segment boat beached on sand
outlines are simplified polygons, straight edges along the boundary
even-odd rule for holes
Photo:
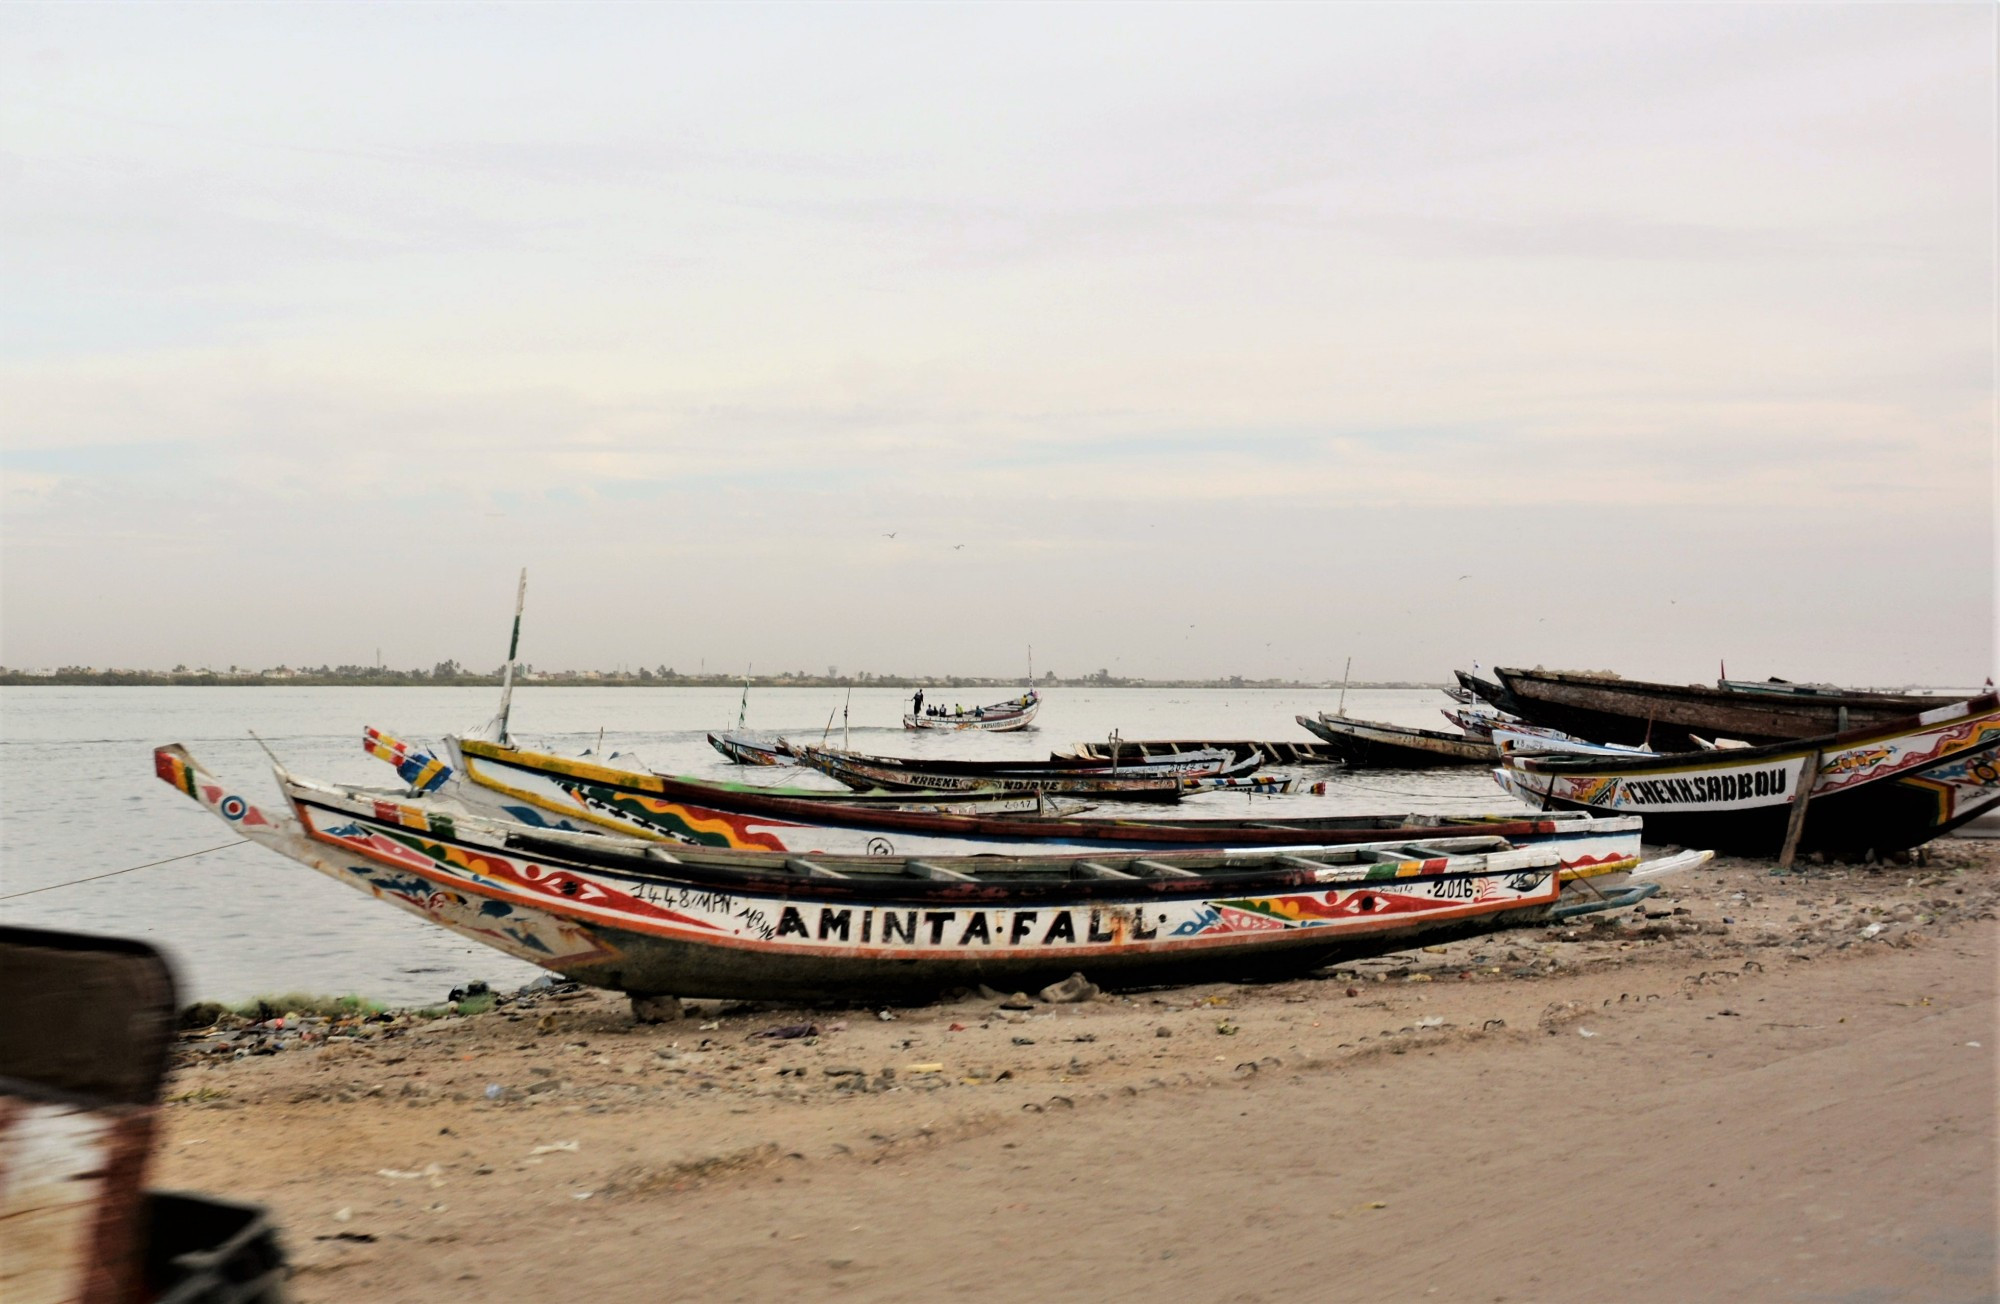
[[[1192,771],[1164,765],[1106,768],[1025,767],[1017,769],[984,769],[966,773],[959,768],[970,762],[940,762],[935,766],[915,759],[877,757],[836,749],[793,744],[793,753],[802,763],[851,788],[864,791],[875,789],[935,791],[960,791],[995,789],[1107,800],[1171,803],[1181,800],[1184,778],[1221,773],[1220,765]]]
[[[1501,836],[1518,846],[1555,845],[1566,873],[1604,872],[1638,863],[1640,823],[1635,817],[1595,819],[1575,814],[1444,815],[1427,813],[1377,815],[1148,818],[1106,815],[1089,806],[1059,814],[1041,794],[1009,792],[905,793],[796,790],[651,774],[470,739],[447,742],[451,765],[370,728],[363,741],[368,752],[395,765],[417,796],[435,796],[476,814],[569,832],[602,831],[665,842],[706,847],[852,854],[1027,853],[1100,850],[1147,851],[1335,845],[1387,840]]]
[[[1441,731],[1352,719],[1338,714],[1322,713],[1317,717],[1297,716],[1297,723],[1322,738],[1349,768],[1413,769],[1492,764],[1499,758],[1497,748],[1489,742]]]
[[[1643,816],[1649,841],[1701,846],[1744,855],[1779,855],[1786,863],[1799,851],[1849,856],[1900,852],[1923,844],[2000,805],[2000,699],[1986,695],[1893,722],[1812,739],[1669,755],[1507,755],[1496,775],[1502,786],[1533,806]]]
[[[1016,857],[825,857],[673,847],[593,834],[566,834],[466,816],[421,799],[276,775],[290,811],[262,810],[175,745],[155,750],[156,774],[247,838],[447,928],[590,985],[632,993],[642,1016],[652,998],[691,996],[792,999],[930,996],[945,988],[984,982],[1025,989],[1081,971],[1110,986],[1299,973],[1333,962],[1630,904],[1658,885],[1636,882],[1610,898],[1576,889],[1568,901],[1558,854],[1493,838],[1385,843],[1313,850]],[[1691,851],[1633,871],[1643,878],[1701,862],[1708,853]]]
[[[1660,752],[1693,751],[1704,741],[1727,739],[1759,744],[1822,736],[1898,721],[1950,703],[1946,698],[1865,692],[1785,691],[1666,684],[1627,679],[1610,674],[1495,668],[1499,689],[1460,672],[1460,680],[1496,707],[1531,724],[1547,727],[1593,742],[1647,745]]]

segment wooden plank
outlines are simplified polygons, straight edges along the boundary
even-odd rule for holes
[[[795,857],[785,862],[789,869],[816,878],[845,879],[849,876],[827,868],[809,860]]]
[[[1190,878],[1199,877],[1195,873],[1166,863],[1147,859],[1138,859],[1131,862],[1132,867],[1146,871],[1149,876],[1168,878]]]
[[[1789,869],[1793,863],[1804,829],[1808,806],[1822,761],[1822,754],[1816,749],[1802,766],[1785,837],[1779,857],[1780,868]]]
[[[1076,868],[1079,872],[1089,877],[1105,879],[1136,879],[1136,876],[1093,861],[1077,862]]]
[[[938,880],[975,881],[972,876],[925,861],[917,860],[905,861],[906,872],[922,877]]]
[[[645,854],[650,858],[669,865],[678,866],[684,863],[680,859],[662,848],[655,846],[650,846],[646,848]]]

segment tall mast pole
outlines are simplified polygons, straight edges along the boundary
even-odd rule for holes
[[[500,706],[493,727],[494,740],[503,746],[508,743],[508,724],[522,618],[524,608],[527,570],[524,566],[520,573],[517,589],[517,601],[513,621],[507,661],[503,671],[503,685]]]

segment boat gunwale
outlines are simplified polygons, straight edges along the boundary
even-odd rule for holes
[[[2000,696],[1989,694],[1961,702],[1941,702],[1937,710],[1963,706],[1961,713],[1926,721],[1927,712],[1845,731],[1742,748],[1720,748],[1710,751],[1677,752],[1627,758],[1590,754],[1535,755],[1506,754],[1502,758],[1503,767],[1532,772],[1567,774],[1606,771],[1698,770],[1840,750],[1927,731],[1938,727],[2000,714]],[[1902,777],[1913,771],[1905,769],[1878,778]],[[1925,766],[1951,759],[1949,752]]]

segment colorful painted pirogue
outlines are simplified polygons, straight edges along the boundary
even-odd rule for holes
[[[897,794],[801,791],[655,775],[470,739],[448,740],[450,766],[371,728],[363,736],[367,751],[394,764],[405,779],[425,778],[416,794],[433,793],[471,811],[536,827],[576,832],[607,831],[660,841],[719,848],[885,855],[1114,850],[1130,852],[1258,847],[1279,848],[1480,835],[1505,837],[1517,846],[1556,846],[1566,874],[1589,874],[1631,868],[1640,857],[1640,821],[1635,818],[1594,819],[1572,813],[1495,815],[1400,814],[1363,816],[1201,817],[1166,819],[1110,818],[1091,811],[1056,817],[1041,814],[1042,798],[1036,793]]]
[[[1494,763],[1499,757],[1493,744],[1455,734],[1371,721],[1363,721],[1324,712],[1319,717],[1297,716],[1297,723],[1322,738],[1349,768],[1417,769]]]
[[[1498,775],[1503,787],[1536,806],[1642,815],[1649,840],[1756,855],[1780,852],[1799,817],[1794,851],[1838,854],[1891,853],[1917,846],[2000,804],[2000,702],[1991,696],[1948,705],[1899,722],[1789,743],[1658,756],[1507,756]]]
[[[263,811],[173,745],[155,751],[158,777],[194,798],[241,835],[456,931],[589,984],[644,995],[788,998],[920,995],[975,981],[1027,988],[1080,969],[1107,986],[1298,972],[1341,959],[1550,920],[1567,912],[1604,908],[1603,899],[1563,903],[1559,856],[1547,848],[1514,849],[1501,839],[1382,844],[1316,851],[1005,858],[820,857],[678,848],[594,835],[549,832],[453,814],[435,803],[301,780],[277,771],[291,813]],[[1685,852],[1680,860],[1641,868],[1659,874],[1706,857]],[[1640,883],[1612,902],[1627,903],[1654,886]]]
[[[905,728],[916,730],[977,730],[989,732],[1014,732],[1030,727],[1039,707],[1041,698],[1031,687],[1019,697],[1003,702],[966,709],[955,706],[949,710],[935,704],[926,712],[904,712],[902,719]]]

